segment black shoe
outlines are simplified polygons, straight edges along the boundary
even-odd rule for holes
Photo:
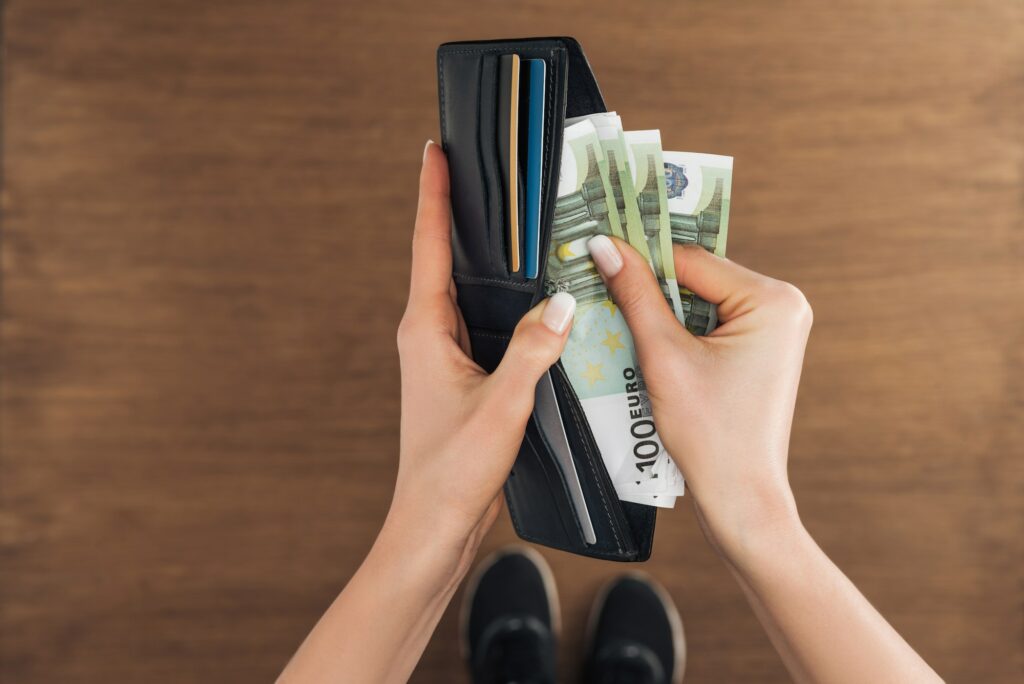
[[[553,684],[555,680],[555,662],[556,638],[559,627],[557,596],[550,568],[540,555],[528,547],[517,546],[504,549],[493,554],[484,561],[469,581],[462,608],[461,623],[463,654],[468,663],[474,684]]]
[[[590,684],[677,684],[682,680],[685,665],[685,639],[681,620],[678,612],[666,591],[647,576],[637,573],[621,577],[606,585],[596,600],[589,619],[584,681]]]

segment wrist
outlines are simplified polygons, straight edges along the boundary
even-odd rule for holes
[[[418,567],[420,576],[437,587],[457,584],[468,570],[476,553],[482,535],[475,534],[472,527],[447,517],[418,509],[395,498],[372,551],[391,556],[400,554],[402,567]]]
[[[805,532],[794,499],[788,485],[766,486],[730,487],[730,493],[721,492],[714,496],[708,497],[695,496],[703,525],[709,541],[725,562],[734,567],[740,568],[749,562],[755,562],[763,555]],[[710,497],[711,505],[704,505]]]
[[[809,537],[799,517],[794,514],[775,517],[768,517],[746,526],[730,535],[723,547],[722,557],[733,570],[746,576],[752,571],[763,566],[766,561],[788,553]]]
[[[809,579],[806,569],[810,566],[808,561],[822,553],[808,531],[800,522],[781,524],[765,530],[760,534],[746,538],[742,544],[735,545],[724,559],[727,567],[741,585],[756,592],[765,588],[777,587],[781,581],[793,580],[799,582]]]

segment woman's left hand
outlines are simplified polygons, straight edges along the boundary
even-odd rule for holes
[[[575,310],[575,302],[569,294],[557,294],[528,312],[518,325],[499,368],[487,375],[471,358],[467,329],[457,306],[452,273],[448,168],[441,147],[429,141],[424,152],[415,230],[410,297],[398,334],[402,382],[400,463],[393,501],[385,525],[362,565],[317,624],[280,677],[281,682],[359,681],[406,682],[472,559],[479,542],[500,510],[501,489],[516,457],[533,406],[535,384],[562,353]]]
[[[389,523],[420,530],[462,552],[468,543],[476,543],[493,522],[502,504],[501,490],[516,457],[534,402],[534,390],[539,379],[559,358],[570,330],[576,305],[572,296],[562,292],[538,304],[521,319],[498,369],[489,375],[472,360],[466,326],[457,305],[452,273],[451,224],[448,166],[440,146],[429,141],[424,152],[418,209],[413,240],[412,275],[408,305],[398,331],[401,372],[401,442],[399,470]]]

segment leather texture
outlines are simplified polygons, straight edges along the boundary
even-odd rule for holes
[[[499,165],[499,135],[497,106],[500,56],[517,53],[523,59],[544,59],[547,63],[541,216],[541,255],[548,254],[565,118],[606,111],[603,97],[580,45],[572,38],[556,37],[449,43],[440,46],[437,55],[441,140],[449,162],[453,219],[453,275],[458,293],[458,301],[469,330],[474,359],[489,373],[499,364],[517,322],[543,295],[545,259],[541,258],[539,275],[533,281],[510,271],[506,255],[507,198]],[[618,561],[640,561],[648,559],[653,541],[656,508],[618,500],[581,406],[560,363],[552,368],[552,379],[575,464],[596,534],[597,543],[587,544],[575,515],[567,486],[556,459],[535,420],[531,418],[518,457],[504,489],[515,531],[525,540],[582,555]]]

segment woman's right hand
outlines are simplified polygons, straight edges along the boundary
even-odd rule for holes
[[[679,283],[718,307],[719,327],[707,337],[693,336],[675,319],[646,260],[626,243],[601,236],[589,240],[590,253],[631,330],[653,408],[655,422],[663,442],[684,475],[706,534],[717,551],[731,558],[772,529],[787,529],[798,521],[787,475],[788,444],[803,356],[812,320],[811,309],[801,292],[792,285],[758,274],[697,247],[674,247],[674,261]]]

